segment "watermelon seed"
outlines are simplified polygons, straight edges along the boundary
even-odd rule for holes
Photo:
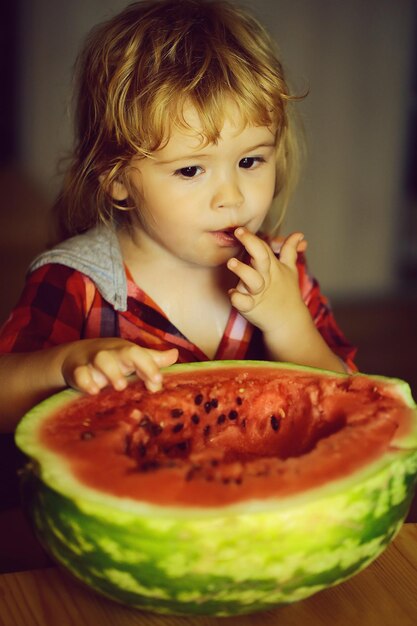
[[[280,419],[278,419],[275,415],[271,415],[270,420],[272,429],[275,431],[278,431],[280,427]]]
[[[217,419],[217,424],[219,424],[219,425],[225,422],[226,420],[226,415],[224,414],[220,414]]]
[[[212,407],[211,401],[207,401],[206,403],[205,401],[204,407],[205,411],[207,414],[211,411]]]
[[[210,433],[211,428],[210,425],[206,425],[203,432],[204,432],[204,436],[208,436]]]
[[[183,429],[184,425],[182,422],[176,424],[172,427],[172,431],[173,433],[177,433],[179,432]]]
[[[192,422],[195,424],[199,424],[200,420],[200,418],[197,414],[193,414],[191,418]]]
[[[241,425],[242,429],[245,429],[246,428],[247,418],[245,418],[241,421]]]
[[[217,408],[218,406],[218,399],[216,398],[212,398],[210,402],[210,403],[213,408]]]
[[[147,471],[159,469],[160,465],[156,460],[150,460],[145,462],[140,465],[140,469],[143,471]]]
[[[153,436],[157,436],[162,433],[163,429],[159,424],[151,424],[151,433]]]
[[[189,440],[185,440],[178,443],[177,444],[177,449],[181,450],[182,451],[186,451],[189,447]]]
[[[239,396],[237,397],[236,398],[236,404],[240,406],[241,404],[242,406],[243,400],[240,396]]]
[[[238,412],[237,411],[232,409],[229,413],[228,416],[229,419],[232,420],[236,420],[238,416]]]
[[[178,418],[182,416],[183,414],[183,410],[180,408],[175,408],[171,410],[171,416],[174,418]]]
[[[139,426],[145,428],[149,427],[151,425],[151,421],[149,417],[147,416],[146,416],[139,422]]]
[[[197,394],[194,399],[194,401],[196,405],[200,405],[201,404],[203,399],[203,395],[201,394]]]
[[[138,449],[139,456],[143,458],[146,454],[147,450],[145,445],[143,444],[139,444]]]

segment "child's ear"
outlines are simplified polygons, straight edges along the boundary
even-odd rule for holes
[[[121,182],[116,180],[111,184],[110,189],[110,193],[113,199],[118,202],[127,200],[128,198],[128,192],[125,185]]]
[[[120,202],[124,201],[128,199],[128,192],[126,186],[119,178],[110,183],[106,185],[106,179],[105,175],[100,175],[99,180],[102,187],[105,187],[106,193],[108,193],[116,202]]]

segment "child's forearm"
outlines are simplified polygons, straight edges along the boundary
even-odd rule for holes
[[[62,374],[62,364],[67,352],[67,344],[53,348],[27,353],[0,354],[0,432],[13,432],[20,418],[33,406],[49,395],[64,388],[66,384]]]
[[[287,334],[285,338],[278,334],[270,333],[264,333],[264,341],[270,359],[279,361],[288,362],[340,372],[346,372],[347,368],[343,362],[329,347],[324,340],[312,321],[300,327],[295,336],[291,337]]]

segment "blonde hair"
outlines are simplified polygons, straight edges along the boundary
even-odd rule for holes
[[[277,129],[277,179],[276,194],[278,201],[269,230],[275,229],[283,214],[296,178],[298,157],[296,134],[289,104],[296,99],[290,93],[271,38],[257,20],[245,10],[223,0],[144,0],[130,5],[115,17],[93,29],[77,62],[76,81],[76,142],[70,165],[56,206],[62,231],[67,235],[83,231],[99,222],[119,222],[129,220],[129,212],[119,210],[128,207],[114,201],[111,192],[115,182],[121,182],[129,189],[127,173],[132,156],[147,156],[167,142],[171,123],[186,124],[183,115],[185,104],[191,104],[198,111],[206,141],[216,142],[223,125],[226,99],[232,99],[245,123],[259,125],[275,125]]]

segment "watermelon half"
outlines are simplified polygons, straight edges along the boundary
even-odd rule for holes
[[[407,513],[414,492],[417,470],[417,409],[405,381],[361,375],[343,375],[279,363],[223,361],[173,366],[164,372],[164,390],[153,394],[146,391],[141,381],[133,379],[122,393],[107,388],[93,398],[68,389],[39,404],[23,418],[16,432],[17,445],[31,458],[23,478],[23,500],[41,542],[57,562],[94,590],[125,604],[160,613],[223,615],[243,614],[302,599],[355,574],[377,557],[397,533]]]

